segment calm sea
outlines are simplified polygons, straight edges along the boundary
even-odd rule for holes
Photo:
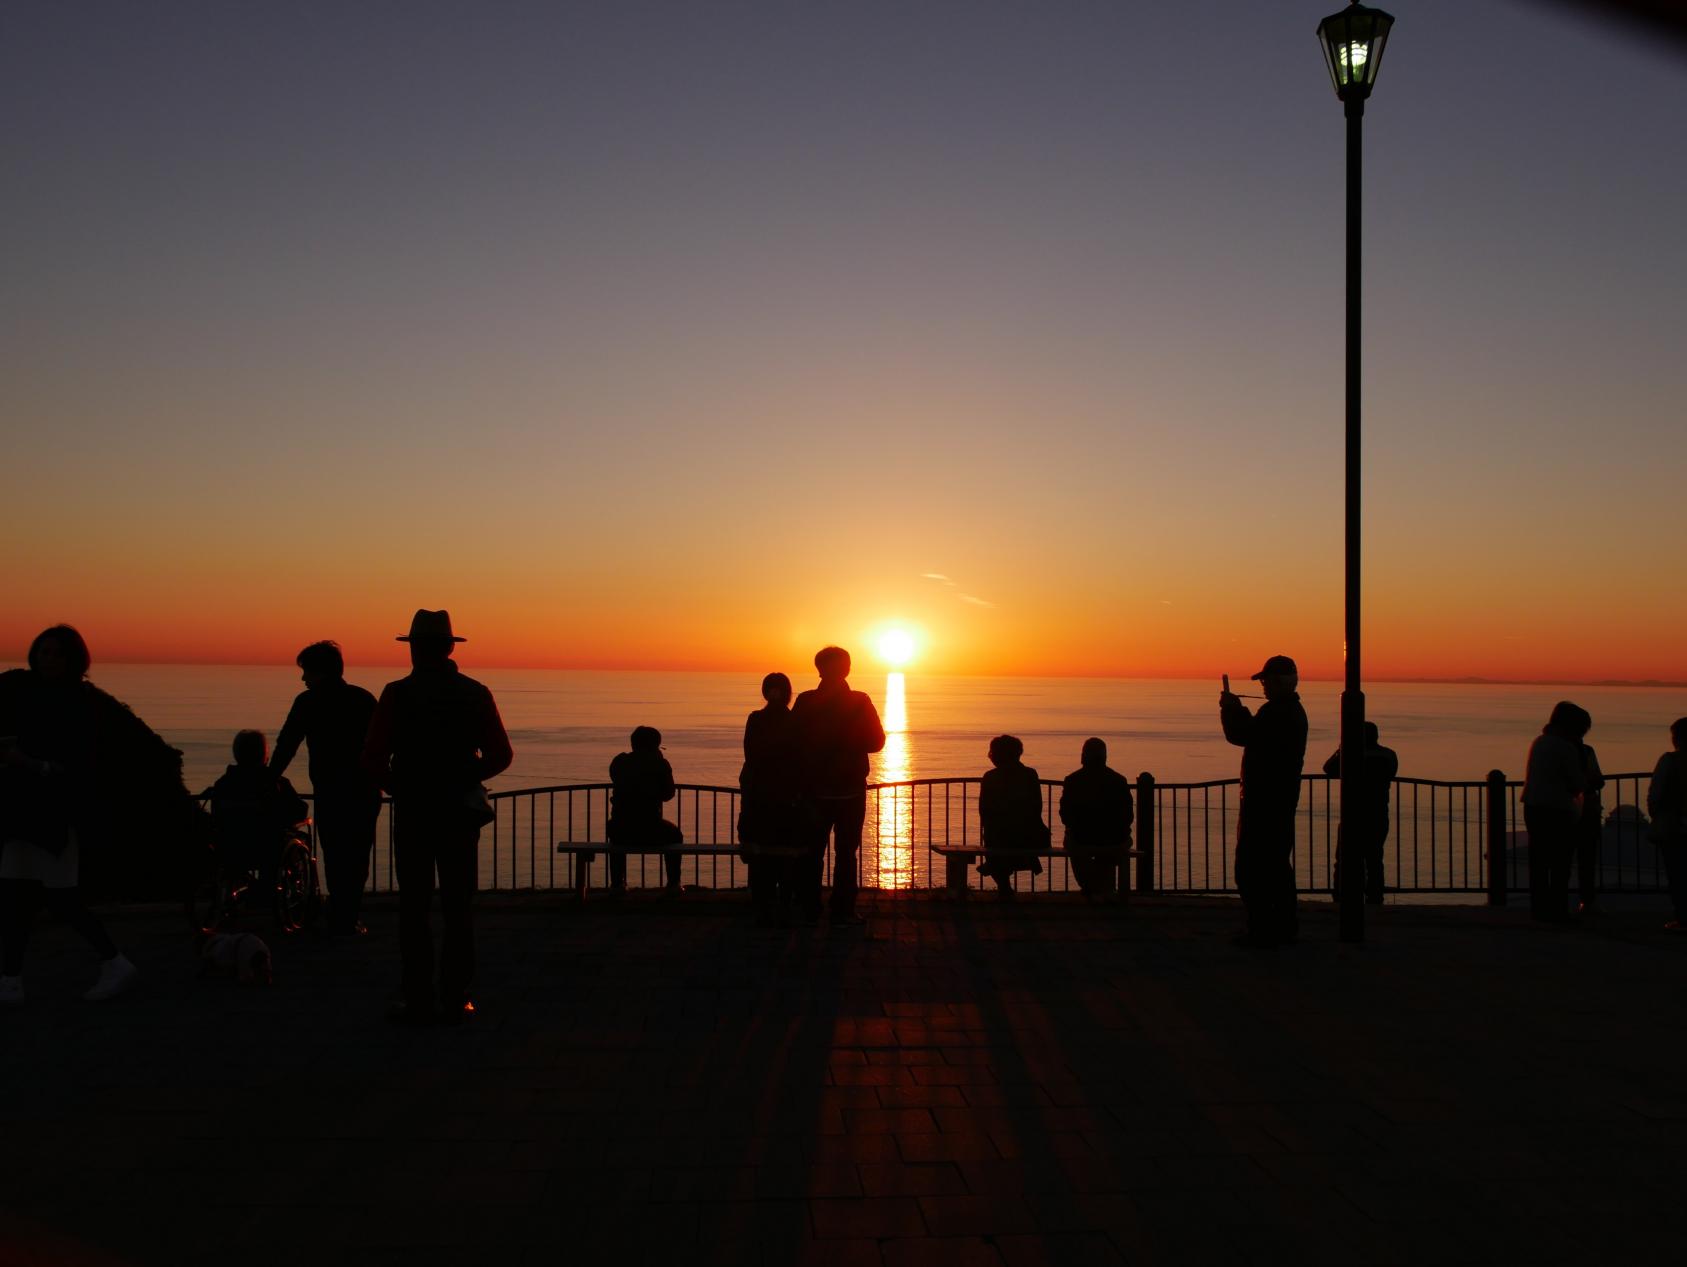
[[[1111,764],[1132,776],[1146,769],[1163,782],[1232,777],[1240,754],[1224,743],[1217,728],[1217,684],[1203,681],[885,675],[855,674],[853,684],[872,693],[888,723],[902,723],[874,765],[875,780],[977,775],[987,768],[986,744],[996,733],[1015,733],[1025,742],[1027,762],[1049,778],[1075,769],[1082,740],[1094,734],[1108,741]],[[735,785],[745,715],[759,705],[759,674],[479,670],[469,660],[463,667],[493,689],[515,746],[515,763],[494,788],[602,781],[635,724],[659,727],[679,782]],[[1526,750],[1557,699],[1570,697],[1592,712],[1596,726],[1589,737],[1607,771],[1649,771],[1668,743],[1667,724],[1687,712],[1687,691],[1621,687],[1562,687],[1377,683],[1367,688],[1369,714],[1398,753],[1403,776],[1479,780],[1495,767],[1521,778]],[[92,676],[185,753],[187,781],[197,791],[221,773],[234,731],[247,726],[274,737],[300,684],[292,667],[100,664]],[[1301,691],[1311,722],[1309,768],[1336,746],[1339,683],[1308,682]],[[353,671],[349,677],[375,692],[400,670]],[[309,787],[303,758],[289,772],[301,789]],[[805,675],[792,674],[800,690],[811,684]]]

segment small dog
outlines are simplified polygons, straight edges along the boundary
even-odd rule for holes
[[[268,946],[253,933],[240,934],[216,934],[206,939],[201,947],[202,975],[215,973],[234,977],[240,985],[269,987],[273,982],[272,959]]]

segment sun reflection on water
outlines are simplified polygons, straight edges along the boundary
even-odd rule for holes
[[[879,887],[890,889],[910,888],[914,882],[913,799],[911,789],[885,789],[875,795],[877,883]],[[911,778],[911,769],[904,673],[892,672],[887,675],[882,711],[886,743],[879,757],[876,781],[882,783],[902,782]]]

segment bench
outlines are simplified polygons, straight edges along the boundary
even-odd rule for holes
[[[684,843],[667,846],[622,846],[606,842],[558,841],[555,847],[556,853],[576,858],[573,890],[576,896],[583,898],[589,887],[589,865],[580,861],[581,855],[620,854],[625,857],[644,856],[673,856],[750,861],[757,857],[801,857],[808,851],[797,848],[771,848],[759,847],[747,849],[734,845],[701,845]]]
[[[931,844],[930,850],[945,859],[945,889],[951,896],[964,897],[968,889],[968,875],[971,865],[985,850],[977,844]],[[1065,847],[1051,847],[1039,849],[998,849],[989,851],[998,855],[1016,858],[1071,858]],[[1133,847],[1116,852],[1121,876],[1116,891],[1121,902],[1127,901],[1130,885],[1128,861],[1142,856],[1139,849]]]

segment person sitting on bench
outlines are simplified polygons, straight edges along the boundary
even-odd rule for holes
[[[1034,850],[1046,850],[1050,844],[1050,830],[1042,818],[1043,799],[1037,770],[1022,764],[1023,744],[1016,736],[1002,735],[992,740],[987,753],[994,767],[982,776],[978,802],[984,857],[979,871],[993,878],[1003,899],[1012,896],[1014,872],[1029,871],[1034,877],[1044,869]]]
[[[619,893],[626,890],[626,851],[653,851],[679,845],[683,839],[680,828],[662,817],[661,806],[677,796],[671,765],[661,753],[661,733],[651,726],[638,726],[630,736],[631,750],[615,756],[608,769],[613,789],[607,832],[609,843],[617,847],[609,852],[608,861],[611,891]],[[675,893],[680,889],[682,859],[677,853],[665,853],[666,889]]]
[[[1123,865],[1130,845],[1134,808],[1129,780],[1107,765],[1107,748],[1103,739],[1087,738],[1081,749],[1081,768],[1065,778],[1058,810],[1066,829],[1064,843],[1073,875],[1086,899],[1106,898],[1114,895],[1116,869]]]

